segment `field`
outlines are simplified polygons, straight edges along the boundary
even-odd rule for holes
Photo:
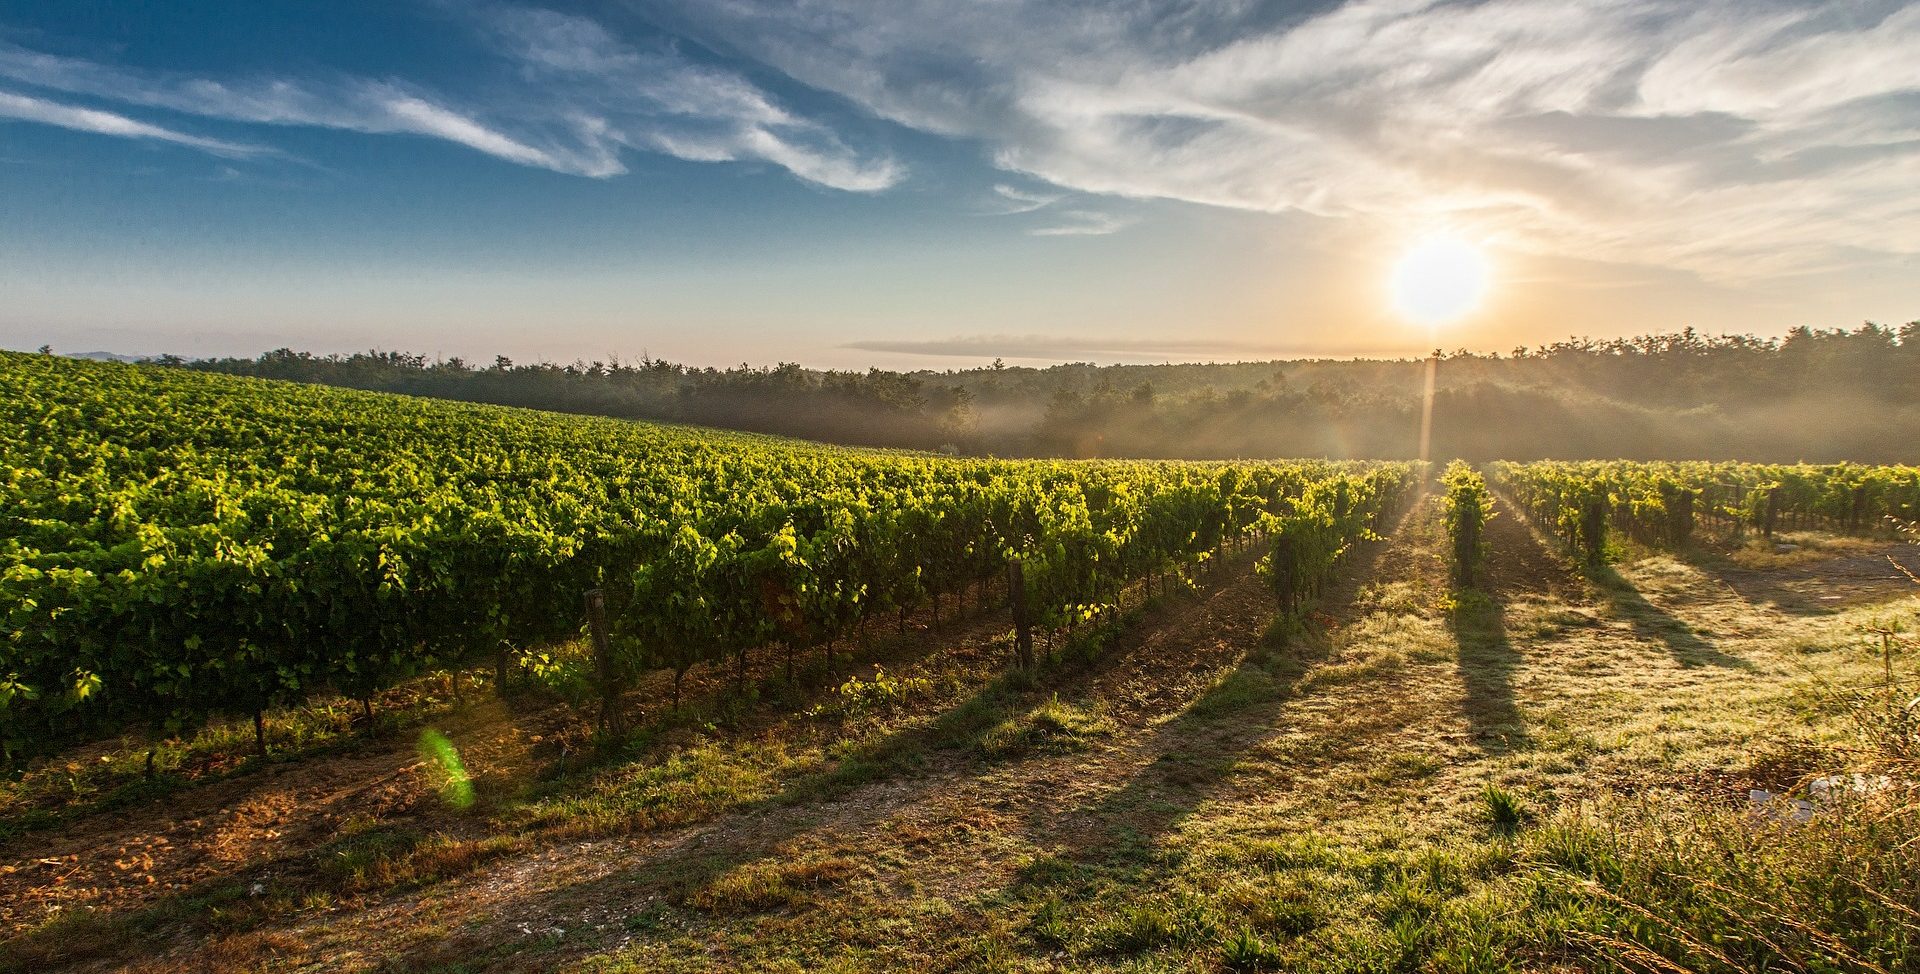
[[[832,450],[767,439],[8,355],[8,479],[6,724],[14,771],[0,787],[0,970],[682,971],[711,970],[1900,971],[1920,963],[1920,870],[1912,856],[1910,649],[1920,551],[1879,526],[1884,515],[1912,517],[1914,468],[1490,465],[1491,490],[1463,466],[1435,486],[1415,464],[1010,462]],[[1815,776],[1860,770],[1888,778],[1801,821],[1748,806],[1750,790],[1795,791]],[[589,587],[608,599],[600,633],[582,619]]]

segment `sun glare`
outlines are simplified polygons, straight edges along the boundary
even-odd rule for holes
[[[1454,320],[1476,309],[1487,291],[1490,277],[1488,261],[1480,249],[1462,238],[1449,234],[1437,234],[1423,239],[1403,255],[1395,267],[1391,279],[1391,295],[1396,310],[1413,321],[1432,325]]]

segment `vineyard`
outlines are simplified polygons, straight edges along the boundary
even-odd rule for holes
[[[1920,817],[1920,702],[1912,702],[1920,467],[1709,462],[1418,462],[1009,460],[850,449],[751,435],[35,355],[0,354],[0,607],[7,619],[0,659],[0,971],[649,971],[768,970],[1495,972],[1607,969],[1886,974],[1920,965],[1920,874],[1909,851]],[[1794,796],[1808,815],[1751,803],[1754,793]]]
[[[589,591],[607,620],[597,678],[609,691],[642,671],[716,665],[770,643],[831,654],[836,642],[882,618],[1000,588],[1018,610],[1020,665],[1031,665],[1031,638],[1110,613],[1131,580],[1188,573],[1226,548],[1265,538],[1274,593],[1290,609],[1309,595],[1347,545],[1393,511],[1415,481],[1412,464],[1059,462],[968,460],[834,449],[761,438],[141,368],[8,354],[0,363],[4,513],[0,513],[0,592],[9,636],[0,656],[0,732],[10,752],[57,740],[77,729],[140,721],[174,733],[218,714],[255,716],[326,690],[359,700],[427,671],[496,661],[581,633]]]

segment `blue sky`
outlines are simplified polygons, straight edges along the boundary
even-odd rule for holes
[[[1306,354],[1409,354],[1435,343],[1495,350],[1567,337],[1675,329],[1758,332],[1920,318],[1920,4],[1893,3],[1485,2],[1218,3],[665,0],[557,5],[437,2],[95,2],[0,4],[0,346],[243,355],[282,345],[332,352],[378,346],[484,359],[657,355],[685,361],[952,367],[990,360],[1226,360]],[[1436,335],[1393,315],[1383,284],[1398,253],[1436,229],[1475,240],[1491,257],[1495,280],[1484,307]]]

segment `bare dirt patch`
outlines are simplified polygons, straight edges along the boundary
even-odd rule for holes
[[[1799,556],[1780,564],[1756,563],[1751,559],[1705,556],[1693,561],[1746,601],[1789,615],[1830,614],[1856,606],[1879,603],[1916,589],[1909,573],[1920,574],[1920,546],[1891,542],[1875,542],[1847,538],[1855,543],[1842,546],[1800,549]]]

